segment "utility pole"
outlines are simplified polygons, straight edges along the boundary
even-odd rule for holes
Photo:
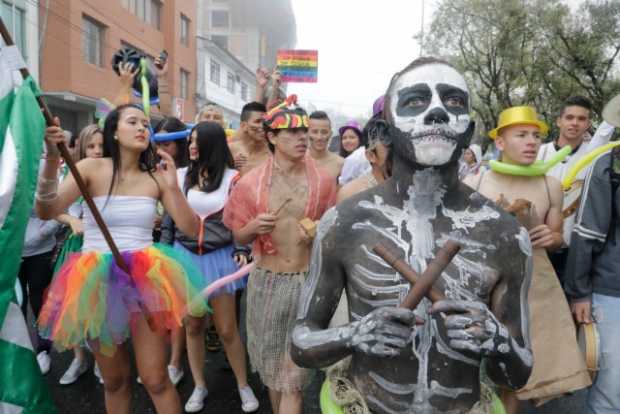
[[[424,41],[424,31],[425,11],[425,0],[421,0],[422,2],[421,22],[420,47],[420,55],[421,57],[423,53]]]

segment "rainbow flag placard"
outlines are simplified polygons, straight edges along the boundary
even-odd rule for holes
[[[277,56],[277,65],[281,75],[281,81],[285,82],[310,83],[316,83],[318,75],[318,50],[279,50]]]

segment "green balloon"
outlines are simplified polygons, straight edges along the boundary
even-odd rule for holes
[[[572,148],[569,146],[565,146],[546,162],[541,161],[537,161],[528,166],[515,165],[504,163],[500,161],[493,160],[489,162],[491,170],[503,174],[517,176],[543,176],[552,168],[557,164],[562,161],[572,152]]]

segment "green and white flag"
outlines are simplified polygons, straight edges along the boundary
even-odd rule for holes
[[[15,68],[21,58],[16,47],[0,47],[0,255],[0,414],[56,413],[47,386],[41,374],[32,346],[24,318],[16,302],[15,286],[20,263],[25,231],[32,206],[37,179],[39,159],[41,154],[45,122],[37,103],[35,95],[38,91],[36,83],[30,78],[22,82]]]

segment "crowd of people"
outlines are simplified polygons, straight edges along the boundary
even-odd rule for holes
[[[385,98],[380,96],[373,106],[371,119],[363,126],[352,119],[337,130],[324,110],[307,114],[293,96],[286,98],[265,70],[257,71],[257,100],[242,107],[237,131],[230,130],[221,109],[211,103],[200,110],[191,125],[169,115],[153,126],[140,104],[124,103],[113,109],[99,125],[88,125],[71,143],[59,119],[46,132],[35,205],[28,225],[19,278],[24,295],[23,312],[29,304],[38,324],[37,360],[43,374],[49,372],[52,346],[75,353],[59,383],[69,386],[90,369],[88,353],[94,354],[94,370],[104,388],[107,413],[130,413],[130,355],[125,342],[132,341],[139,377],[159,413],[200,412],[208,395],[204,372],[205,345],[220,341],[237,383],[242,412],[255,412],[260,404],[248,382],[246,351],[252,368],[267,387],[273,413],[302,413],[302,393],[311,371],[296,364],[291,354],[292,331],[298,316],[298,304],[310,267],[315,266],[312,248],[320,219],[330,208],[391,178],[395,147],[388,138],[392,125],[384,114]],[[458,178],[467,186],[512,213],[527,230],[533,251],[532,280],[528,290],[531,346],[535,364],[529,382],[518,390],[498,390],[508,413],[519,413],[525,401],[539,400],[590,386],[590,380],[577,342],[571,312],[578,324],[597,321],[603,364],[588,392],[588,413],[620,413],[620,354],[613,350],[618,343],[620,285],[617,271],[618,189],[620,159],[615,151],[607,151],[579,173],[570,190],[563,191],[561,184],[576,163],[588,153],[610,142],[615,127],[603,121],[591,137],[593,110],[588,99],[576,96],[567,99],[556,117],[557,137],[543,144],[550,129],[530,107],[506,108],[489,135],[498,151],[498,165],[527,168],[545,162],[568,145],[570,154],[542,175],[504,173],[484,159],[481,144],[470,144],[459,159]],[[112,250],[60,156],[57,143],[70,143],[77,166],[120,254]],[[175,387],[184,376],[182,360],[186,352],[194,388],[189,400],[181,402]],[[250,272],[203,297],[201,292],[210,285],[244,268]],[[342,294],[331,324],[350,321],[346,294]],[[246,321],[239,321],[239,303],[246,300]],[[244,344],[238,330],[245,323],[248,341]],[[132,76],[121,68],[121,77]]]

